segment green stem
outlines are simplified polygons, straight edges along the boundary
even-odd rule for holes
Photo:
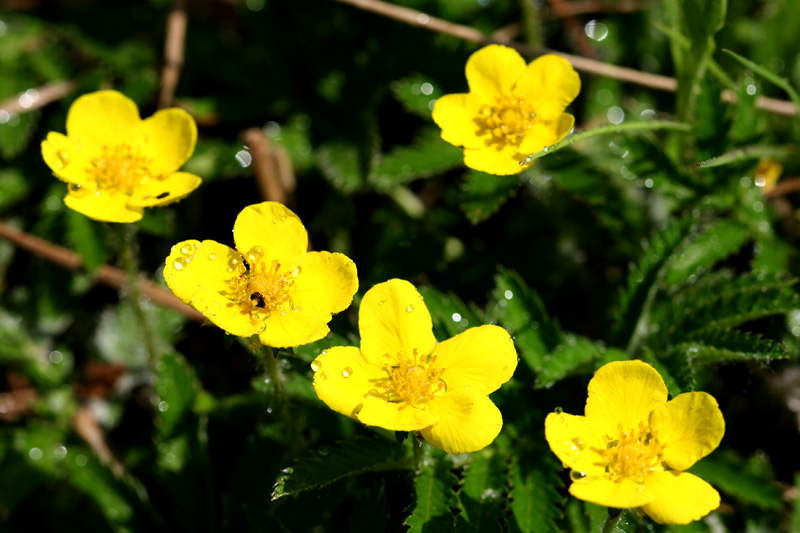
[[[520,5],[521,9],[525,43],[532,48],[537,49],[542,48],[542,29],[539,11],[534,0],[520,0]]]
[[[521,165],[559,150],[577,141],[599,135],[611,133],[636,132],[658,130],[672,130],[686,132],[691,131],[692,127],[688,123],[669,121],[638,121],[618,124],[610,124],[569,136],[555,144],[546,147],[541,151],[529,156]]]
[[[125,295],[132,304],[135,316],[141,330],[142,340],[149,357],[150,364],[154,369],[159,359],[159,354],[156,349],[153,331],[145,313],[142,303],[143,294],[139,286],[139,278],[137,256],[136,226],[132,224],[125,224],[121,233],[121,259],[126,275],[126,286]]]

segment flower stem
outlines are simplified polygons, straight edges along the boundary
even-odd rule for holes
[[[150,365],[154,369],[160,357],[155,345],[153,330],[147,319],[142,303],[143,293],[139,286],[139,279],[137,259],[137,253],[138,245],[136,237],[136,224],[124,224],[121,233],[121,261],[126,274],[126,282],[124,294],[131,303],[137,321],[140,327],[142,339],[149,358]]]

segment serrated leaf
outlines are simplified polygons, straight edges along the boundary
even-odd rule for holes
[[[457,507],[458,497],[454,490],[459,481],[452,471],[449,463],[442,460],[443,453],[430,446],[426,446],[421,468],[414,482],[414,502],[411,514],[404,520],[404,525],[409,526],[409,532],[418,533],[454,532],[455,518],[450,508]]]
[[[657,281],[664,267],[687,236],[691,227],[692,219],[684,218],[674,222],[654,236],[649,244],[644,246],[638,264],[632,266],[628,275],[626,285],[620,294],[615,331],[615,337],[620,345],[627,345],[643,315],[647,311],[648,301],[652,299],[654,295]]]
[[[160,398],[157,407],[159,421],[157,425],[160,434],[165,437],[172,435],[179,424],[188,412],[190,412],[200,388],[200,386],[193,369],[180,354],[168,352],[163,354],[156,367],[157,382],[156,387],[156,392]]]
[[[741,163],[741,162],[755,159],[768,158],[783,160],[793,155],[796,149],[791,145],[753,145],[751,146],[741,147],[713,158],[709,160],[698,163],[697,166],[701,168],[710,168]]]
[[[383,440],[376,438],[356,438],[339,446],[325,449],[324,453],[317,453],[299,460],[296,465],[285,469],[275,485],[272,495],[273,500],[292,494],[322,487],[348,477],[368,472],[377,472],[393,470],[407,470],[413,467],[412,463],[406,455],[404,447],[392,440]]]
[[[438,84],[431,79],[421,75],[416,75],[398,80],[392,83],[390,87],[395,97],[402,105],[409,112],[426,119],[431,120],[432,105],[434,101],[442,95],[442,91]]]
[[[730,331],[701,331],[693,334],[695,341],[683,342],[678,344],[673,348],[673,352],[683,354],[692,365],[700,365],[713,364],[722,362],[748,360],[759,361],[767,364],[774,360],[789,358],[788,350],[784,345],[758,335],[736,330]]]
[[[394,149],[389,153],[383,155],[374,169],[371,180],[375,187],[381,190],[387,190],[396,185],[406,183],[415,179],[429,177],[461,165],[463,158],[461,150],[441,139],[438,128],[429,127],[422,129],[410,146],[403,146]]]
[[[470,327],[481,325],[487,322],[486,318],[477,306],[465,304],[458,296],[453,293],[446,294],[430,286],[420,286],[419,290],[431,315],[435,329],[444,330],[449,338],[464,331]],[[438,336],[441,341],[445,336]]]
[[[71,247],[82,257],[86,269],[92,272],[107,261],[106,234],[106,229],[103,224],[71,209],[65,210],[67,237]]]
[[[785,91],[793,103],[800,109],[800,96],[787,78],[780,77],[768,69],[730,50],[724,49],[722,50],[744,66],[762,77],[766,80]]]
[[[484,532],[501,531],[501,521],[504,516],[504,503],[507,497],[506,477],[507,467],[503,458],[495,448],[490,447],[471,454],[469,467],[465,472],[462,481],[462,488],[459,493],[465,512],[459,516],[459,531],[474,532]]]
[[[620,513],[613,518],[609,518],[603,528],[603,532],[616,533],[633,533],[636,531],[639,520],[632,510],[628,509],[623,509]]]
[[[719,261],[736,252],[749,237],[749,231],[747,227],[733,220],[721,220],[711,225],[692,241],[681,249],[680,253],[667,267],[664,279],[664,283],[669,286],[675,285],[683,282],[700,269],[710,269]]]
[[[755,463],[748,469],[748,463],[731,450],[721,450],[700,461],[691,468],[689,472],[700,477],[714,486],[746,503],[752,504],[764,509],[775,509],[783,506],[782,492],[775,482],[766,465],[759,465]]]
[[[605,348],[587,339],[578,337],[568,337],[565,343],[560,345],[544,358],[543,364],[538,368],[533,370],[537,371],[536,388],[549,387],[572,373],[582,366],[587,366],[598,359],[601,354],[605,352]]]
[[[533,464],[529,464],[525,456],[513,456],[510,471],[510,504],[511,512],[509,530],[525,533],[536,533],[555,532],[559,531],[556,522],[562,516],[559,510],[561,497],[557,489],[563,485],[560,475],[562,469],[551,453],[538,454]]]
[[[520,182],[518,175],[500,176],[472,170],[465,174],[460,203],[461,208],[472,223],[476,224],[487,219],[499,209],[516,189]]]

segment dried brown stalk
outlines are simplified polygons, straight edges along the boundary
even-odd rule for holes
[[[476,29],[446,21],[415,10],[376,0],[336,0],[342,3],[411,25],[480,44],[489,44],[497,42]],[[518,43],[502,43],[514,48],[524,55],[532,57],[553,53],[563,57],[572,63],[573,67],[577,70],[658,90],[673,92],[677,91],[677,81],[673,78],[609,64],[597,60],[546,49],[534,49]],[[756,101],[756,107],[781,115],[797,115],[797,109],[792,102],[759,96]],[[732,91],[724,90],[722,98],[726,101],[735,102],[737,98]]]
[[[166,35],[164,57],[164,65],[162,71],[162,81],[158,104],[159,110],[173,106],[174,96],[184,62],[185,40],[188,21],[187,19],[186,0],[176,0],[173,8],[168,17]]]
[[[0,222],[0,236],[8,240],[19,247],[69,270],[78,270],[83,268],[82,258],[76,253],[70,250],[54,244],[35,236],[16,229],[6,223]],[[174,294],[153,282],[142,278],[138,283],[141,291],[155,303],[175,310],[195,321],[202,323],[205,319],[202,314],[179,300]],[[93,274],[97,281],[120,291],[126,284],[126,275],[123,270],[103,264]]]
[[[258,128],[252,128],[242,132],[242,137],[245,143],[249,148],[253,159],[252,164],[257,183],[262,196],[266,201],[273,201],[288,205],[291,200],[291,191],[287,188],[286,179],[281,175],[287,171],[280,163],[278,154],[282,151],[282,147],[277,147],[272,144],[262,129]]]
[[[76,88],[77,84],[70,80],[64,80],[48,83],[35,89],[36,98],[26,100],[30,104],[26,107],[22,105],[20,97],[15,97],[9,98],[0,103],[0,110],[12,114],[21,114],[41,108],[70,94]]]

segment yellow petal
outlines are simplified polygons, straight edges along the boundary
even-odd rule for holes
[[[308,252],[300,264],[301,272],[295,279],[296,290],[293,296],[294,303],[303,309],[316,312],[329,317],[331,313],[338,313],[349,307],[358,288],[358,281],[355,263],[343,254],[324,252]]]
[[[556,143],[566,137],[569,133],[574,125],[574,116],[563,112],[555,121],[547,122],[539,122],[535,123],[531,130],[520,145],[519,152],[527,155],[531,155],[540,151],[546,147]]]
[[[436,344],[436,340],[433,334],[431,317],[422,297],[413,285],[406,280],[393,279],[374,286],[368,290],[361,302],[359,313],[359,327],[361,338],[361,351],[365,358],[374,364],[381,366],[386,363],[385,353],[395,358],[400,351],[407,357],[411,357],[416,348],[421,356],[430,354]]]
[[[621,423],[625,430],[638,427],[639,422],[647,423],[651,411],[666,402],[668,394],[665,384],[659,373],[650,365],[637,360],[610,362],[599,369],[588,384],[588,397],[585,410],[586,417],[591,418],[598,428],[609,434],[617,434],[617,425]]]
[[[526,65],[525,61],[516,50],[502,45],[489,45],[473,53],[468,60],[465,69],[470,92],[475,93],[486,101],[493,101],[495,95],[509,92],[517,81],[526,72]]]
[[[545,437],[552,451],[566,467],[589,476],[601,476],[604,472],[600,454],[595,451],[605,449],[606,445],[602,437],[603,435],[588,418],[564,413],[549,413],[545,421]]]
[[[92,151],[92,145],[98,148],[104,145],[111,146],[123,143],[131,143],[131,133],[136,131],[141,121],[137,106],[133,101],[117,91],[108,90],[95,92],[81,96],[75,100],[68,112],[66,123],[67,136],[78,145],[83,145],[83,149],[88,152]]]
[[[447,386],[448,391],[467,388],[486,395],[496,390],[511,378],[517,366],[517,354],[510,336],[506,330],[496,325],[486,325],[471,328],[437,345],[431,355],[436,355],[439,367],[446,370],[441,378]]]
[[[703,517],[720,506],[720,497],[717,491],[705,481],[696,476],[683,472],[666,471],[653,474],[647,477],[645,484],[654,497],[653,501],[643,506],[643,510],[656,522],[664,524],[687,524]]]
[[[311,309],[300,308],[299,310],[272,311],[265,321],[265,328],[259,334],[259,338],[262,344],[278,348],[296,347],[316,341],[326,336],[329,331],[327,324],[331,318],[331,313],[321,314]]]
[[[471,94],[451,94],[440,97],[436,100],[432,114],[433,121],[442,129],[441,137],[450,144],[472,148],[480,148],[484,146],[484,138],[478,135],[479,128],[475,121],[479,114],[483,103],[479,98]]]
[[[530,63],[519,79],[515,88],[515,93],[533,104],[536,115],[543,120],[548,121],[556,119],[577,96],[581,86],[580,78],[568,60],[553,54],[549,54],[540,57]]]
[[[153,176],[166,175],[175,171],[188,160],[194,151],[197,135],[197,128],[194,120],[186,111],[176,108],[171,108],[158,111],[140,124],[138,135],[141,139],[143,147],[143,155],[148,157],[151,161],[148,167]]]
[[[464,149],[464,161],[465,165],[473,169],[497,175],[509,175],[516,174],[528,168],[530,164],[521,166],[521,164],[530,154],[523,155],[518,153],[517,147],[511,145],[499,146],[493,143],[491,146],[478,149]]]
[[[42,154],[45,162],[51,169],[56,177],[70,183],[79,184],[83,186],[92,186],[91,191],[95,191],[94,180],[90,179],[86,171],[90,164],[84,150],[80,150],[68,137],[56,132],[49,132],[46,140],[41,143]]]
[[[236,302],[221,295],[219,291],[204,288],[198,290],[193,296],[190,305],[201,311],[214,324],[230,334],[243,337],[249,337],[257,333],[264,325],[263,321],[252,317]]]
[[[139,207],[148,207],[168,204],[184,198],[199,186],[202,181],[199,177],[189,173],[183,172],[177,172],[167,175],[164,180],[151,179],[136,188],[131,196],[127,205]]]
[[[312,364],[312,369],[316,368],[313,385],[318,396],[329,408],[341,414],[354,418],[361,408],[366,395],[369,391],[378,387],[387,376],[386,372],[380,368],[367,362],[361,354],[359,349],[354,347],[333,347],[321,353]]]
[[[488,397],[474,391],[462,389],[435,397],[427,403],[426,411],[442,419],[436,424],[421,430],[421,434],[430,444],[449,453],[467,453],[480,450],[492,443],[499,433],[503,423],[502,416],[499,410]]]
[[[124,194],[117,194],[99,191],[92,192],[82,188],[78,191],[70,191],[63,201],[70,208],[96,220],[108,222],[126,223],[135,222],[141,219],[143,215],[143,208],[128,205],[129,196]]]
[[[391,403],[376,397],[366,397],[363,402],[361,410],[357,414],[357,418],[363,423],[370,426],[375,426],[394,431],[418,431],[433,424],[439,423],[439,418],[427,410],[418,409],[405,402],[401,403]]]
[[[202,242],[195,240],[187,240],[173,246],[170,255],[165,259],[164,277],[169,287],[178,298],[185,303],[191,303],[196,293],[203,289],[226,299],[231,297],[231,290],[230,279],[238,277],[237,263],[241,263],[242,259],[240,254],[229,247],[211,240],[206,240]],[[206,305],[212,305],[214,301],[209,301],[196,308],[204,313]]]
[[[300,263],[308,248],[308,235],[299,217],[282,204],[275,202],[264,202],[245,207],[239,214],[235,222],[233,232],[237,249],[246,255],[254,248],[261,248],[266,262],[277,260],[281,265],[281,270],[290,271]]]
[[[621,508],[642,506],[654,500],[654,495],[645,485],[637,484],[627,478],[617,481],[613,481],[600,477],[588,477],[582,480],[573,482],[569,488],[570,494],[582,500],[609,507]]]
[[[651,431],[657,432],[658,442],[664,446],[664,458],[669,466],[676,470],[685,470],[717,448],[724,434],[725,422],[716,400],[709,394],[702,392],[689,392],[677,396],[670,401],[658,407],[650,414],[649,423]]]

